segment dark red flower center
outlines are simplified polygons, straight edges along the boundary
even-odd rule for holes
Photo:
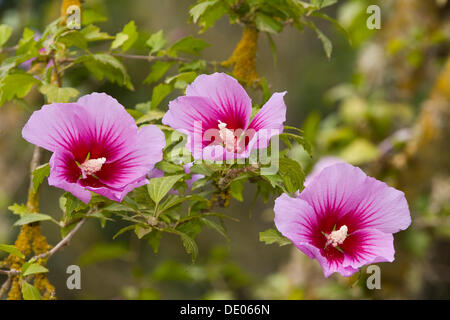
[[[88,186],[96,188],[106,186],[99,180],[112,174],[111,167],[113,164],[107,162],[108,156],[110,156],[109,152],[105,149],[105,146],[95,142],[90,144],[82,143],[77,143],[73,145],[72,152],[73,158],[68,161],[66,165],[71,182],[77,182],[84,186]]]
[[[321,250],[322,255],[328,260],[340,262],[344,259],[344,253],[351,255],[358,250],[358,240],[356,236],[352,235],[354,231],[358,230],[358,226],[352,214],[339,215],[335,212],[329,211],[320,215],[319,215],[317,224],[312,232],[312,244]]]

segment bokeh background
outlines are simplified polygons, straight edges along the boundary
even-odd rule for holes
[[[253,203],[256,189],[246,184],[243,203],[233,200],[227,211],[241,222],[226,222],[231,241],[227,242],[216,233],[206,230],[197,237],[200,250],[199,259],[193,265],[177,237],[164,234],[159,252],[155,255],[149,245],[131,233],[112,241],[112,236],[123,226],[119,223],[107,223],[103,229],[97,221],[89,221],[68,246],[49,261],[50,277],[59,299],[254,299],[412,299],[450,298],[450,127],[450,45],[450,4],[445,0],[393,0],[389,1],[340,0],[325,11],[337,19],[349,32],[351,43],[328,22],[316,22],[333,42],[333,56],[328,60],[319,41],[313,31],[288,28],[274,38],[277,48],[276,64],[268,39],[262,34],[258,42],[257,71],[268,79],[272,91],[289,91],[285,98],[288,108],[287,125],[303,127],[306,137],[313,146],[313,159],[299,146],[292,149],[292,155],[308,171],[323,156],[338,156],[406,193],[413,218],[411,228],[395,236],[396,260],[391,264],[380,264],[382,275],[382,290],[368,290],[365,285],[366,271],[347,279],[336,274],[325,280],[317,262],[311,260],[291,246],[266,245],[258,240],[260,232],[273,227],[273,198],[266,203],[259,199]],[[212,28],[199,36],[197,26],[188,22],[192,0],[130,0],[124,1],[86,0],[84,5],[102,13],[109,20],[97,24],[105,31],[116,35],[129,20],[134,20],[140,31],[150,33],[163,29],[171,42],[189,34],[197,36],[212,44],[204,52],[204,59],[222,61],[228,58],[241,36],[241,28],[223,18]],[[27,105],[7,104],[0,109],[0,243],[13,243],[19,229],[12,226],[15,218],[6,208],[13,203],[25,203],[28,184],[28,166],[33,147],[21,138],[21,129],[32,111],[44,103],[38,92],[27,96]],[[141,83],[152,69],[148,62],[125,61],[136,89],[132,92],[109,83],[92,80],[84,70],[75,70],[67,74],[67,81],[83,93],[103,91],[115,97],[128,108],[150,99],[152,87]],[[19,39],[24,26],[40,31],[59,16],[60,0],[0,0],[0,22],[14,27],[13,39]],[[41,195],[41,211],[58,218],[62,215],[57,202],[63,191],[44,185]],[[82,290],[68,290],[66,268],[72,264],[80,265],[82,272]],[[381,5],[381,30],[368,30],[366,8],[371,4]],[[51,244],[60,240],[57,226],[44,223],[43,231]],[[255,102],[261,101],[261,92],[249,91]],[[173,95],[163,101],[164,109]]]

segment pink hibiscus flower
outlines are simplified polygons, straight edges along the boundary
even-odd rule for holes
[[[164,135],[160,129],[151,125],[139,129],[133,119],[127,112],[124,107],[113,98],[103,93],[94,93],[80,98],[76,103],[56,103],[44,106],[39,110],[34,112],[23,129],[22,134],[27,141],[53,152],[50,162],[51,171],[48,181],[50,185],[66,190],[87,204],[91,200],[91,191],[115,201],[120,201],[133,189],[148,183],[146,176],[158,161],[162,160],[162,150],[165,145]]]
[[[332,165],[339,163],[344,163],[344,160],[334,156],[326,156],[321,158],[320,158],[318,162],[314,165],[313,169],[308,175],[305,180],[304,185],[305,187],[308,186],[311,181],[313,181],[316,176],[324,169]]]
[[[293,242],[295,246],[311,258],[317,259],[322,267],[326,278],[336,271],[344,276],[350,276],[364,265],[380,262],[392,262],[394,258],[393,233],[406,229],[412,223],[407,203],[403,193],[367,175],[360,169],[346,163],[338,163],[323,169],[296,198],[292,198],[285,194],[276,199],[274,208],[276,227],[282,234]]]
[[[280,134],[283,130],[283,124],[286,119],[286,107],[283,99],[284,93],[274,93],[272,96],[250,122],[252,111],[251,99],[236,79],[224,73],[216,73],[209,75],[200,75],[195,80],[186,90],[186,95],[169,102],[169,110],[162,120],[163,124],[167,125],[187,135],[186,147],[193,155],[194,159],[217,160],[224,160],[248,157],[253,149],[266,148],[273,136]]]

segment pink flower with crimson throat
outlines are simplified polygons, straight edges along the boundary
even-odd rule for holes
[[[146,176],[158,161],[162,161],[162,150],[165,145],[164,135],[160,129],[152,125],[146,126],[139,129],[133,119],[118,101],[104,93],[94,93],[81,98],[75,103],[55,103],[43,106],[40,110],[34,112],[23,129],[22,134],[25,140],[53,152],[50,162],[50,175],[48,179],[49,185],[64,189],[86,203],[90,202],[92,191],[115,201],[120,201],[133,189],[148,183]]]
[[[326,277],[337,272],[344,276],[350,276],[364,265],[380,262],[392,262],[394,258],[393,233],[406,229],[412,223],[407,202],[402,192],[388,186],[384,183],[366,175],[362,170],[346,163],[338,163],[325,168],[317,174],[296,198],[292,198],[285,194],[276,199],[274,208],[276,227],[282,234],[293,242],[295,246],[311,258],[317,259],[322,267]]]
[[[271,97],[250,122],[252,107],[251,99],[236,79],[224,73],[215,73],[210,75],[200,75],[195,80],[186,90],[186,95],[169,102],[169,110],[162,119],[163,123],[187,135],[186,148],[192,152],[194,159],[219,160],[224,160],[249,157],[251,150],[256,149],[267,148],[272,137],[283,132],[283,124],[286,119],[286,108],[283,98],[286,92],[274,93]]]

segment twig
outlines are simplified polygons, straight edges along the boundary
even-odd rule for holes
[[[41,254],[37,255],[32,258],[31,257],[31,261],[35,261],[39,259],[45,258],[49,258],[53,255],[59,250],[63,247],[67,245],[73,237],[87,220],[88,216],[85,216],[62,240],[54,247],[50,250]]]
[[[27,205],[28,209],[32,212],[39,212],[39,190],[36,191],[38,192],[34,192],[33,175],[33,173],[40,163],[42,151],[38,146],[35,146],[34,149],[32,159],[30,163],[30,181],[28,193],[28,198]]]
[[[53,63],[54,69],[54,73],[56,77],[57,86],[60,87],[62,87],[62,82],[61,75],[59,71],[59,68],[54,57],[51,58],[53,59],[51,59]]]
[[[7,275],[9,276],[16,275],[20,274],[20,271],[15,269],[11,269],[9,270],[0,270],[0,274]]]
[[[8,275],[8,277],[6,281],[3,284],[0,289],[0,299],[2,299],[5,294],[8,290],[11,284],[11,280],[12,276],[10,275]]]
[[[168,62],[172,61],[185,62],[192,62],[193,60],[188,58],[178,57],[173,57],[165,55],[166,56],[162,56],[140,55],[127,54],[117,53],[112,53],[113,56],[128,59],[145,60],[149,62],[159,61]],[[217,65],[217,62],[213,61],[206,61],[206,63],[210,65],[215,66]]]
[[[0,49],[0,53],[7,52],[13,52],[17,50],[18,49],[18,45],[17,45],[13,47],[1,48]]]
[[[112,53],[111,54],[112,56],[126,59],[143,60],[150,62],[158,61],[167,62],[173,61],[184,62],[192,62],[195,60],[181,57],[161,56],[139,55],[132,54]],[[73,62],[78,58],[68,57],[60,60],[58,61],[62,63],[69,62]],[[218,62],[214,61],[206,61],[206,63],[212,66],[217,66]]]

